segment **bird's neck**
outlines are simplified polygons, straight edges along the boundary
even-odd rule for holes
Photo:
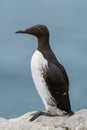
[[[49,49],[50,49],[49,40],[49,38],[47,37],[40,37],[42,38],[38,38],[38,48],[36,48],[40,51],[43,51]]]

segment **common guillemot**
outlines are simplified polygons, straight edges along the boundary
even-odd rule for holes
[[[65,113],[70,114],[68,115],[73,115],[74,113],[71,109],[70,101],[69,96],[69,80],[66,71],[62,65],[60,64],[52,50],[49,44],[49,32],[48,28],[44,25],[36,25],[27,29],[22,31],[22,30],[16,32],[16,33],[20,33],[29,34],[36,36],[38,40],[38,45],[37,49],[34,53],[31,60],[31,71],[33,79],[34,82],[37,90],[45,106],[46,110],[46,112],[41,111],[39,112],[34,113],[33,117],[29,120],[31,121],[35,120],[38,116],[43,115],[54,116],[58,115],[62,115]]]

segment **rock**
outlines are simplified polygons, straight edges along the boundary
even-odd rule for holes
[[[11,119],[7,119],[9,120],[2,118],[0,118],[0,130],[87,130],[87,110],[85,109],[81,109],[83,110],[80,110],[76,112],[75,113],[73,116],[57,116],[53,117],[43,116],[38,117],[37,119],[32,122],[29,121],[29,119],[30,119],[32,115],[31,114],[35,112],[30,112],[25,114],[20,117]]]

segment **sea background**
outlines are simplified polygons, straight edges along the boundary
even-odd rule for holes
[[[86,102],[87,96],[87,0],[42,0],[44,1],[38,0],[0,0],[0,117],[11,118],[17,117],[25,113],[30,111],[43,110],[45,109],[43,104],[35,88],[31,75],[30,66],[30,62],[32,55],[37,47],[37,40],[35,37],[21,34],[19,35],[15,34],[16,30],[24,29],[33,25],[40,24],[44,24],[49,27],[50,35],[50,44],[58,59],[65,68],[68,74],[70,82],[70,97],[72,108],[75,112],[76,111],[83,108],[87,108],[87,100]]]

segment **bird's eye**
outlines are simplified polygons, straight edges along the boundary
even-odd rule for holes
[[[40,28],[38,27],[37,26],[36,31],[40,31]]]

